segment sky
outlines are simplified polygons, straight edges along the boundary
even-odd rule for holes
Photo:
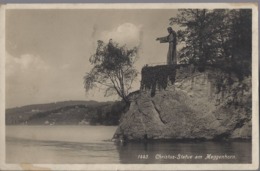
[[[104,97],[104,91],[96,89],[87,93],[84,91],[83,77],[92,67],[89,61],[90,56],[94,53],[97,46],[97,40],[102,40],[106,43],[111,38],[115,41],[130,48],[135,46],[139,46],[139,58],[135,66],[139,72],[144,65],[149,64],[162,63],[166,62],[168,44],[162,44],[154,40],[158,37],[167,36],[167,27],[169,27],[169,18],[173,17],[177,15],[177,11],[173,9],[152,9],[148,10],[132,9],[127,10],[111,9],[47,9],[37,10],[35,9],[27,10],[10,9],[6,11],[6,108],[15,107],[31,104],[36,104],[70,100],[91,100],[102,101],[119,100],[118,96]],[[139,75],[133,86],[133,91],[139,89],[141,76]],[[178,26],[173,25],[173,30],[179,30]]]

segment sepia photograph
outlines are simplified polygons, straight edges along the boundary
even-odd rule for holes
[[[203,170],[207,169],[224,170],[257,169],[259,165],[258,70],[258,5],[253,3],[243,4],[163,4],[158,5],[154,4],[81,4],[1,5],[1,12],[1,56],[1,95],[3,99],[1,110],[1,154],[1,169],[12,170],[171,170],[180,169]]]

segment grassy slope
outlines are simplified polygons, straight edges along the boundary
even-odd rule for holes
[[[32,125],[40,125],[48,123],[50,124],[55,123],[55,125],[59,125],[68,124],[76,125],[82,123],[82,121],[88,122],[92,124],[117,125],[122,112],[125,105],[121,102],[106,102],[84,101],[66,101],[62,102],[31,105],[19,107],[8,109],[6,109],[6,125],[17,125],[26,123]]]

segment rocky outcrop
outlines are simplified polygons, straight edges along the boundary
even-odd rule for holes
[[[202,72],[197,71],[193,68],[185,66],[177,69],[175,73],[175,84],[170,83],[164,88],[157,87],[155,94],[151,95],[151,89],[142,89],[137,93],[130,97],[131,103],[128,112],[123,115],[117,130],[113,138],[123,138],[129,140],[162,139],[173,139],[177,140],[190,139],[236,139],[234,138],[251,139],[251,78],[246,78],[242,81],[237,80],[232,74],[228,77],[224,77],[222,72],[215,69],[209,68]],[[232,83],[227,83],[231,77]]]

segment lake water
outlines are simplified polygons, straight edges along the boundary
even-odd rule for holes
[[[251,163],[251,142],[247,141],[225,142],[161,142],[139,143],[131,143],[121,144],[110,141],[117,127],[113,126],[6,126],[6,163],[13,163],[64,164],[92,164],[101,163],[105,164],[134,163],[138,164],[145,163],[230,163]]]

